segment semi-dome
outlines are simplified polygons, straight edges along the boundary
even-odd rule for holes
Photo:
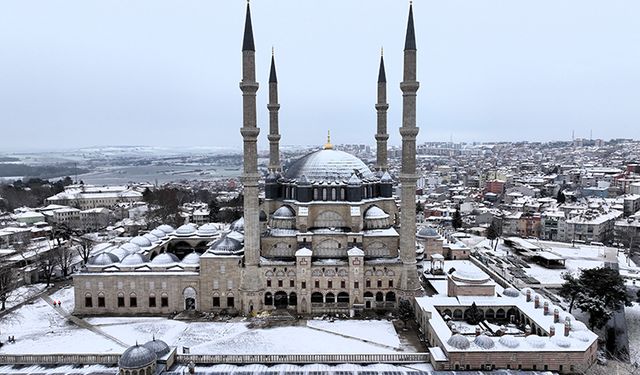
[[[209,249],[209,251],[215,254],[220,254],[227,255],[236,253],[242,249],[242,244],[238,241],[234,239],[227,236],[224,236],[218,240],[213,243]]]
[[[113,264],[119,262],[119,257],[112,253],[102,253],[100,254],[90,258],[88,262],[89,265],[102,265],[100,266]]]
[[[185,224],[175,229],[175,234],[178,236],[190,236],[195,234],[196,230],[195,226],[192,224]]]
[[[499,343],[502,345],[508,348],[513,349],[519,346],[520,343],[519,340],[514,337],[510,335],[506,335],[501,337],[500,336]]]
[[[383,219],[390,218],[388,214],[378,207],[374,205],[367,209],[365,213],[365,219]]]
[[[152,340],[147,342],[148,343],[143,344],[144,347],[150,350],[155,353],[158,358],[162,357],[169,353],[170,352],[170,348],[167,343],[161,340],[158,340],[154,337]]]
[[[200,226],[197,231],[197,235],[205,237],[208,237],[215,236],[219,231],[215,224],[209,223],[207,223]]]
[[[244,217],[242,217],[231,223],[230,228],[233,231],[244,233]]]
[[[151,260],[152,265],[153,264],[167,264],[179,262],[179,258],[175,255],[171,253],[161,253]]]
[[[276,210],[272,215],[272,218],[277,219],[287,219],[294,218],[295,214],[292,209],[288,206],[282,206]]]
[[[141,250],[140,246],[132,242],[128,242],[121,245],[120,248],[126,251],[128,254],[135,253],[139,252]]]
[[[188,254],[182,259],[182,263],[187,264],[199,264],[200,262],[200,255],[196,252],[195,251],[193,252]]]
[[[143,264],[147,262],[148,262],[148,258],[144,255],[142,254],[137,253],[133,254],[130,254],[120,261],[122,265],[128,265],[130,266]]]
[[[389,216],[385,211],[374,205],[370,207],[365,211],[364,218],[364,229],[385,229],[390,227]]]
[[[152,245],[152,241],[147,238],[142,236],[137,236],[130,240],[130,243],[132,243],[139,246],[140,247],[148,247]]]
[[[118,362],[119,368],[124,369],[137,369],[146,367],[151,365],[156,362],[157,356],[152,350],[144,346],[136,345],[125,350],[121,356]]]
[[[479,334],[474,340],[474,344],[483,349],[490,349],[494,347],[495,345],[494,341],[491,338],[484,334]]]
[[[504,289],[503,294],[504,296],[513,297],[513,298],[521,296],[520,295],[520,291],[514,288],[510,287]]]
[[[464,349],[468,349],[470,347],[470,343],[468,339],[462,335],[460,334],[455,334],[451,336],[447,342],[447,344],[457,349],[464,350]]]
[[[331,149],[324,149],[307,154],[290,165],[285,174],[285,179],[298,180],[304,175],[306,179],[314,181],[331,180],[348,180],[355,171],[361,178],[368,179],[372,179],[375,177],[373,173],[362,160],[348,153],[342,151]]]
[[[157,229],[162,231],[167,234],[173,233],[175,229],[171,226],[167,224],[164,224],[159,226],[158,225]]]
[[[441,236],[438,233],[433,227],[428,227],[428,226],[420,229],[417,234],[417,237],[422,238],[437,238]]]
[[[167,233],[157,228],[155,229],[154,229],[149,233],[160,239],[166,238],[167,237]]]

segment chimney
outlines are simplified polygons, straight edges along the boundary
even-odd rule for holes
[[[527,289],[526,292],[526,302],[531,302],[531,289]]]
[[[553,325],[551,325],[549,331],[549,336],[552,337],[555,335],[555,326]]]
[[[564,324],[564,336],[568,336],[570,331],[571,325],[570,320],[566,320]]]
[[[549,305],[548,301],[545,301],[543,305],[544,313],[545,316],[549,314]]]
[[[534,300],[534,306],[536,309],[540,307],[540,299],[539,295],[535,295]]]
[[[554,310],[554,323],[559,323],[560,318],[559,317],[559,310],[560,309],[556,308]]]

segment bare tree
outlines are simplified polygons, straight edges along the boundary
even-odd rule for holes
[[[19,273],[16,268],[15,264],[11,264],[5,263],[0,266],[0,311],[4,311],[6,308],[6,303],[19,284]]]
[[[62,276],[66,278],[70,273],[70,269],[73,264],[74,256],[74,251],[70,248],[68,243],[57,247],[52,250],[54,263],[60,270],[62,274]]]
[[[82,260],[83,264],[87,264],[89,260],[91,254],[91,250],[93,245],[93,241],[89,238],[85,236],[80,236],[82,237],[73,238],[73,241],[75,244],[74,248],[76,252]]]

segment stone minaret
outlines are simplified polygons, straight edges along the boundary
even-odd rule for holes
[[[260,287],[257,268],[259,263],[260,253],[259,209],[258,194],[258,184],[259,176],[257,168],[257,139],[260,130],[257,126],[256,103],[256,93],[259,87],[255,75],[255,51],[249,3],[247,6],[242,51],[242,79],[239,85],[243,95],[243,125],[241,129],[241,134],[243,138],[243,148],[244,168],[241,180],[244,187],[244,261],[245,269],[243,273],[241,289],[244,293],[242,309],[246,311],[257,309],[260,301],[259,296],[251,298]]]
[[[406,297],[419,294],[421,289],[417,275],[415,255],[416,245],[416,229],[415,194],[417,177],[416,172],[416,139],[419,129],[416,125],[416,93],[419,87],[416,77],[416,45],[412,6],[410,4],[404,51],[404,64],[403,81],[399,84],[403,95],[402,124],[400,131],[402,142],[402,166],[399,178],[401,185],[400,248],[400,257],[404,266],[403,279],[401,285],[402,292]]]
[[[387,133],[387,111],[389,106],[387,102],[386,83],[386,78],[383,55],[381,49],[381,54],[380,63],[377,86],[377,102],[375,106],[377,113],[377,132],[375,136],[377,143],[377,154],[376,169],[381,172],[388,170],[387,151],[387,141],[389,137]]]
[[[280,106],[278,103],[277,79],[274,54],[272,49],[272,54],[269,81],[269,102],[267,106],[269,113],[269,121],[270,127],[268,137],[270,147],[269,160],[269,167],[270,172],[280,172],[281,168],[279,150],[279,141],[282,137],[279,133],[278,114]]]

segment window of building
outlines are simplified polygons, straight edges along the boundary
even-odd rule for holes
[[[295,287],[295,280],[291,279],[290,278],[290,283],[289,283],[291,288]]]
[[[99,294],[98,297],[98,307],[105,307],[105,298],[103,294]]]
[[[272,285],[272,283],[270,279],[268,279],[267,282],[267,287],[271,287]]]
[[[161,307],[167,307],[169,306],[168,297],[167,295],[162,295],[161,298]]]
[[[87,308],[93,307],[92,301],[92,297],[91,294],[87,293],[85,296],[85,307],[89,307]]]
[[[377,287],[380,288],[382,287],[382,280],[377,280]]]
[[[233,289],[233,280],[229,279],[231,280],[227,280],[227,289]]]
[[[315,280],[314,284],[315,288],[320,288],[320,282],[319,280]]]
[[[327,288],[330,289],[333,287],[332,282],[333,281],[329,280],[327,282]]]
[[[228,297],[227,298],[227,307],[233,308],[234,306],[234,297],[232,296]]]
[[[124,295],[125,294],[119,293],[117,297],[117,306],[120,307],[125,307],[125,302]]]
[[[341,280],[340,285],[341,288],[346,288],[346,282],[345,280]]]
[[[391,278],[388,282],[388,287],[391,288],[393,287],[393,281]]]
[[[283,280],[278,280],[278,287],[283,287]]]
[[[366,288],[370,288],[371,286],[371,282],[368,278],[365,282],[365,284]]]
[[[359,289],[359,283],[360,282],[356,281],[354,283],[354,289]]]
[[[220,297],[218,296],[214,296],[213,299],[213,307],[220,307]]]
[[[225,264],[221,264],[220,267],[220,273],[223,274],[224,274],[226,270],[225,268]]]
[[[152,294],[152,295],[149,296],[149,307],[151,307],[155,308],[156,306],[156,296]]]
[[[133,292],[130,296],[130,307],[137,307],[137,298],[135,294]]]
[[[302,289],[306,289],[306,282],[304,281],[301,282],[301,287]]]

